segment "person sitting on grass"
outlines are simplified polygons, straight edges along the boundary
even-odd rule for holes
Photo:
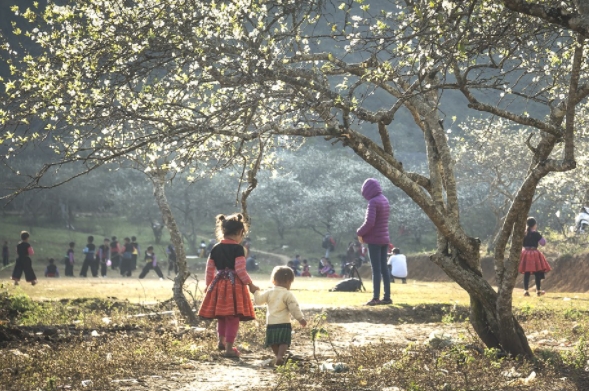
[[[307,277],[311,277],[310,267],[308,263],[307,259],[303,259],[303,269],[301,275],[302,276]]]
[[[149,246],[146,251],[144,261],[146,262],[144,267],[142,271],[139,276],[140,279],[142,279],[146,276],[149,271],[153,269],[161,280],[163,280],[163,274],[157,263],[156,255],[154,254],[154,250],[153,246]]]
[[[267,314],[266,319],[267,323],[266,332],[265,347],[271,347],[275,355],[275,365],[284,365],[284,356],[291,343],[292,328],[291,323],[291,315],[299,322],[301,326],[306,327],[307,323],[300,309],[299,305],[295,296],[290,292],[290,288],[295,278],[294,272],[291,268],[283,266],[276,266],[273,270],[271,277],[271,281],[274,286],[272,289],[263,292],[257,287],[253,286],[249,289],[254,295],[254,301],[256,305],[267,305]]]
[[[333,266],[328,258],[324,258],[323,263],[324,266],[323,267],[320,271],[320,273],[321,275],[326,277],[335,273]]]
[[[406,279],[408,274],[407,269],[407,263],[405,255],[401,254],[400,248],[393,248],[392,255],[387,262],[390,267],[391,279],[391,283],[395,283],[395,278],[401,279],[403,284],[406,284]]]
[[[57,267],[55,264],[55,260],[51,257],[48,261],[49,263],[46,268],[45,273],[45,277],[49,277],[51,278],[55,277],[59,277],[59,272]]]

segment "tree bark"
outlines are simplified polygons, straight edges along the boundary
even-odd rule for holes
[[[172,212],[166,197],[164,188],[166,171],[159,171],[149,177],[154,185],[154,195],[159,208],[162,214],[165,226],[168,228],[172,243],[175,247],[177,259],[178,272],[174,280],[173,293],[173,298],[181,314],[189,324],[193,325],[198,322],[194,312],[187,300],[183,292],[183,286],[190,274],[187,269],[186,254],[183,246],[182,235],[173,216]]]
[[[432,256],[432,261],[442,268],[446,273],[450,277],[469,293],[470,299],[470,322],[476,332],[486,346],[501,349],[512,356],[534,357],[522,327],[513,314],[511,302],[503,303],[497,293],[482,276],[482,271],[479,266],[478,270],[473,270],[470,265],[475,264],[480,265],[480,257],[475,260],[471,259],[467,261],[458,255],[443,254],[439,252]]]

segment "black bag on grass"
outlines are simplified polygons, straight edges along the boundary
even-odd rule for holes
[[[330,291],[349,292],[356,292],[361,290],[363,286],[361,281],[359,279],[355,278],[349,278],[341,281],[333,287]]]

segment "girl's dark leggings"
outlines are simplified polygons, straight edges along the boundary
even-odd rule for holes
[[[524,290],[528,291],[530,276],[531,272],[525,272],[523,278]],[[540,273],[535,273],[535,282],[537,291],[540,291],[542,277]]]

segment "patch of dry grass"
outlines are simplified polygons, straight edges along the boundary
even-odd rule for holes
[[[541,361],[535,362],[514,360],[506,358],[499,358],[493,350],[478,351],[466,345],[457,345],[442,349],[433,349],[427,346],[409,346],[404,348],[390,344],[382,343],[360,347],[352,347],[339,358],[345,365],[346,370],[342,373],[322,372],[319,365],[312,363],[288,366],[280,370],[281,376],[273,390],[286,391],[296,391],[318,389],[326,391],[368,390],[403,390],[418,391],[441,390],[449,391],[458,390],[482,391],[487,390],[498,390],[575,391],[585,390],[589,383],[582,369],[575,368],[561,361],[549,363]]]
[[[65,341],[57,343],[41,341],[19,344],[0,351],[0,381],[3,390],[45,390],[50,391],[67,388],[74,389],[119,390],[121,379],[139,379],[143,376],[150,375],[169,369],[180,369],[188,360],[207,361],[214,349],[216,339],[212,330],[198,333],[175,333],[168,327],[144,324],[135,329],[113,332],[107,329],[97,329],[97,337],[84,333],[69,333]]]
[[[174,316],[146,317],[137,318],[128,316],[146,310],[140,305],[96,299],[79,299],[34,303],[21,296],[9,305],[24,311],[16,316],[15,325],[28,318],[27,323],[35,326],[0,329],[22,333],[20,340],[4,342],[0,355],[0,383],[5,390],[58,390],[68,386],[75,389],[121,390],[120,379],[142,379],[165,371],[204,370],[204,363],[221,362],[216,346],[215,322],[203,322],[204,331],[184,327]],[[527,332],[540,333],[541,337],[559,341],[566,337],[569,348],[547,347],[537,350],[538,362],[527,362],[498,357],[496,351],[484,351],[477,340],[466,334],[459,344],[439,350],[425,345],[380,343],[338,349],[338,361],[344,362],[349,370],[344,373],[321,372],[318,365],[325,357],[280,369],[278,382],[272,389],[287,391],[300,391],[320,388],[326,391],[355,390],[378,390],[394,386],[413,391],[428,390],[527,390],[531,387],[521,382],[534,370],[538,379],[532,385],[534,390],[586,390],[589,385],[585,367],[589,354],[585,341],[589,335],[585,311],[574,307],[555,309],[553,304],[541,298],[534,307],[529,305],[519,308],[518,313]],[[268,355],[268,349],[263,348],[264,334],[264,311],[258,311],[258,321],[241,323],[239,340],[240,348],[255,355]],[[312,321],[308,329],[301,329],[297,337],[297,348],[311,350],[313,327]],[[320,323],[322,338],[332,332],[330,324]],[[47,325],[53,325],[50,333],[44,333]],[[89,386],[83,388],[82,381],[90,381]],[[103,317],[110,318],[110,324],[105,324]],[[421,304],[425,311],[432,306]]]

